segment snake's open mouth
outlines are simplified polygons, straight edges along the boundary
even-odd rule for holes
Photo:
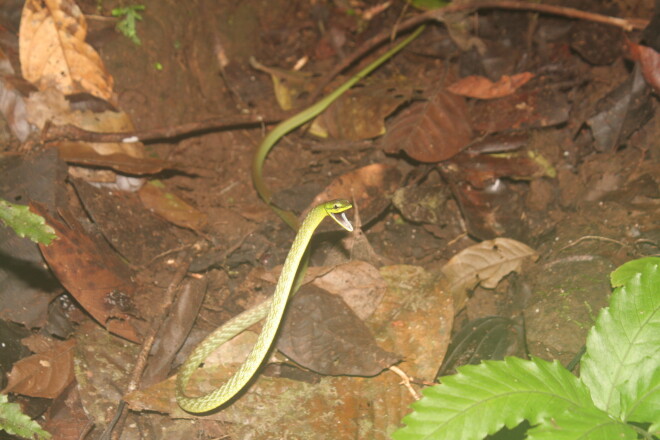
[[[340,212],[342,213],[329,213],[329,214],[333,219],[335,221],[341,226],[348,231],[351,232],[353,231],[353,227],[349,220],[347,218],[345,212]]]

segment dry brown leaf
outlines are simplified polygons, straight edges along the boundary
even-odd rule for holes
[[[19,39],[20,59],[23,77],[41,89],[55,88],[66,94],[87,92],[102,99],[112,100],[113,78],[105,69],[102,60],[96,51],[85,42],[87,27],[84,16],[73,0],[27,0],[23,9]]]
[[[74,379],[73,363],[74,355],[73,347],[77,344],[74,339],[56,343],[52,349],[46,352],[30,356],[15,363],[8,377],[8,385],[1,393],[7,393],[11,392],[33,397],[56,398]]]
[[[60,282],[76,299],[80,305],[102,325],[112,332],[134,342],[140,341],[144,324],[132,315],[132,296],[135,291],[135,286],[131,279],[130,272],[127,267],[115,253],[108,252],[108,248],[102,248],[86,234],[70,227],[52,217],[43,206],[34,203],[30,205],[32,211],[44,217],[47,223],[55,229],[58,238],[49,245],[40,245],[40,249],[50,268]]]
[[[156,180],[152,180],[142,187],[138,193],[141,200],[144,206],[163,218],[178,226],[195,230],[199,230],[207,223],[207,216],[174,194],[168,191],[160,181]]]
[[[519,88],[533,78],[535,74],[527,72],[511,75],[503,75],[496,83],[483,76],[473,75],[464,78],[447,87],[447,90],[455,94],[478,99],[494,99],[506,96],[512,94]]]
[[[453,156],[466,147],[472,137],[472,131],[464,98],[441,90],[428,101],[414,103],[394,118],[388,131],[382,140],[382,147],[386,152],[394,154],[403,151],[412,158],[421,162],[440,162]]]
[[[412,88],[403,81],[394,79],[387,81],[364,85],[354,88],[343,95],[311,123],[310,133],[317,136],[356,141],[374,138],[382,135],[386,132],[385,118],[393,112],[405,102],[411,99],[413,92]]]
[[[507,238],[496,238],[468,247],[452,257],[442,269],[443,278],[442,280],[447,292],[451,293],[457,311],[463,307],[467,299],[467,293],[478,285],[488,289],[494,289],[503,277],[514,271],[519,271],[525,259],[537,260],[538,254],[533,249],[521,242]]]

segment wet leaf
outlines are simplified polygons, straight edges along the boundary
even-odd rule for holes
[[[15,363],[8,377],[8,386],[1,392],[6,393],[12,392],[34,397],[55,398],[74,380],[73,365],[73,349],[76,344],[75,339],[56,343],[53,349],[46,352],[30,356]]]
[[[504,74],[496,83],[485,77],[474,75],[466,77],[454,83],[447,88],[448,91],[458,95],[479,99],[495,99],[510,95],[534,77],[534,73],[525,72],[510,76]]]
[[[399,185],[401,174],[394,166],[382,164],[372,164],[345,174],[335,179],[324,191],[317,195],[308,210],[325,201],[340,198],[344,198],[352,201],[359,206],[362,223],[367,224],[379,215],[389,206],[391,196]],[[325,222],[320,225],[320,230],[339,230],[340,226],[332,222]]]
[[[456,310],[460,310],[467,299],[468,292],[478,285],[493,290],[501,280],[512,271],[519,272],[525,259],[534,261],[539,257],[535,251],[523,243],[507,238],[497,238],[468,247],[451,258],[447,264],[441,270],[444,277],[442,282],[454,299]]]
[[[382,148],[388,153],[395,154],[403,150],[410,157],[421,162],[438,162],[448,159],[465,148],[471,139],[472,133],[466,106],[463,98],[440,90],[436,95],[426,102],[415,102],[405,109],[392,120],[388,131],[381,141]]]
[[[158,180],[151,180],[141,188],[138,194],[144,206],[163,218],[178,226],[196,230],[200,230],[207,222],[207,216],[203,213],[172,193],[167,190],[162,182]]]
[[[34,203],[31,208],[46,219],[46,223],[54,228],[59,238],[49,246],[40,245],[40,249],[49,266],[60,282],[76,299],[81,306],[102,325],[110,331],[127,339],[136,342],[140,340],[139,328],[143,326],[137,319],[129,314],[132,310],[132,296],[136,288],[131,280],[130,272],[123,262],[107,248],[102,248],[87,235],[79,230],[70,228],[54,218],[40,205]]]
[[[42,90],[53,87],[65,94],[87,92],[102,99],[111,100],[113,84],[113,78],[105,69],[98,53],[86,43],[87,25],[83,14],[73,0],[27,0],[24,7],[19,37],[20,59],[23,77]]]
[[[278,349],[300,365],[318,373],[328,375],[374,376],[400,360],[398,356],[380,349],[365,324],[357,317],[340,297],[327,293],[321,289],[311,286],[303,288],[292,300],[288,307],[287,312],[277,344]]]
[[[441,367],[437,374],[438,377],[456,373],[456,367],[469,364],[476,365],[485,360],[501,360],[508,356],[515,356],[526,358],[526,346],[523,326],[510,319],[497,316],[491,316],[474,320],[465,324],[453,338]]]

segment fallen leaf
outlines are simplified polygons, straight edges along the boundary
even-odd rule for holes
[[[266,66],[260,63],[251,57],[249,61],[252,67],[270,75],[273,82],[274,93],[278,103],[283,110],[291,110],[299,106],[302,96],[313,92],[316,86],[313,82],[314,75],[311,73],[284,69]]]
[[[381,145],[385,152],[395,154],[402,150],[409,156],[417,161],[430,163],[443,161],[453,156],[467,146],[472,137],[472,131],[464,99],[459,96],[451,94],[441,90],[428,101],[413,103],[393,119],[386,135],[382,138]]]
[[[47,223],[55,229],[58,239],[48,246],[40,245],[40,249],[50,268],[60,282],[75,298],[84,309],[102,325],[111,332],[138,343],[143,325],[139,320],[130,314],[132,307],[132,296],[135,290],[128,268],[118,257],[107,248],[102,248],[87,235],[76,229],[72,229],[51,216],[42,205],[34,203],[30,205],[32,210],[45,218]]]
[[[11,392],[33,397],[56,398],[74,380],[73,364],[75,340],[71,339],[66,341],[56,343],[52,349],[46,352],[30,356],[15,363],[8,377],[8,385],[1,393],[7,393]]]
[[[494,289],[503,277],[514,271],[520,271],[522,265],[525,260],[537,261],[538,255],[531,247],[512,239],[506,238],[496,238],[469,247],[463,250],[450,259],[441,271],[443,276],[442,283],[454,299],[454,303],[457,311],[463,308],[469,291],[480,285],[485,288]]]
[[[341,297],[351,309],[360,319],[365,320],[373,313],[380,303],[387,287],[377,268],[368,263],[361,261],[353,261],[337,266],[315,278],[312,284],[326,291]]]
[[[448,91],[458,95],[479,99],[495,99],[510,95],[534,77],[534,73],[525,72],[510,76],[504,74],[496,83],[487,78],[482,76],[472,75],[464,78],[447,87]]]
[[[207,215],[192,206],[171,192],[167,191],[163,183],[157,180],[151,180],[141,188],[138,194],[144,206],[163,218],[178,226],[199,231],[207,222]]]
[[[318,137],[357,141],[374,138],[385,133],[385,118],[393,112],[404,103],[412,98],[413,90],[402,80],[391,80],[378,83],[369,83],[363,84],[348,91],[312,122],[309,132]]]
[[[19,39],[19,53],[23,77],[41,89],[55,88],[66,94],[86,92],[103,99],[112,100],[113,78],[105,69],[98,53],[86,43],[87,25],[83,14],[73,0],[27,0],[23,9]]]
[[[400,360],[397,355],[382,350],[377,344],[364,322],[357,317],[340,297],[328,293],[314,286],[305,286],[293,298],[287,309],[287,314],[281,328],[281,333],[277,342],[277,348],[298,364],[320,374],[331,375],[374,376]]]
[[[83,165],[91,167],[108,168],[122,173],[134,175],[142,175],[155,174],[165,169],[170,169],[175,168],[173,164],[165,160],[150,158],[138,158],[121,152],[106,154],[101,154],[91,147],[89,143],[63,141],[65,142],[54,142],[49,145],[57,148],[60,154],[60,158],[68,163]]]
[[[404,265],[394,265],[380,268],[380,273],[388,285],[386,293],[376,312],[366,323],[375,335],[378,343],[383,349],[401,354],[405,361],[398,366],[411,376],[427,382],[433,382],[450,342],[455,310],[452,299],[448,291],[443,290],[435,275],[418,266]]]

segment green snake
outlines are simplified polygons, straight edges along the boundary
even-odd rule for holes
[[[272,298],[234,318],[208,336],[200,343],[179,370],[176,382],[176,396],[178,404],[186,411],[196,413],[206,412],[221,406],[235,396],[252,378],[264,360],[271,346],[282,318],[298,267],[313,234],[317,227],[326,216],[333,218],[340,226],[349,231],[354,229],[345,216],[345,211],[351,208],[352,204],[348,200],[338,199],[318,205],[310,211],[300,227],[285,261]],[[256,342],[247,358],[231,378],[219,388],[205,395],[198,397],[188,397],[184,392],[190,378],[199,365],[211,352],[241,331],[262,319],[265,311],[267,312],[266,319]]]
[[[276,126],[264,139],[255,154],[252,166],[252,179],[259,195],[291,228],[298,231],[284,264],[276,286],[275,292],[271,298],[233,318],[210,334],[198,345],[180,368],[176,378],[175,395],[179,406],[186,411],[193,413],[204,413],[215,409],[225,404],[235,397],[253,377],[263,362],[273,342],[279,326],[298,271],[306,268],[306,260],[301,264],[307,247],[315,230],[326,216],[332,217],[340,226],[349,231],[354,229],[345,216],[345,211],[351,208],[352,204],[347,200],[339,199],[321,204],[312,209],[300,225],[295,214],[277,207],[271,201],[271,193],[264,182],[262,174],[264,161],[269,152],[281,137],[320,114],[335,100],[359,81],[406,46],[422,32],[423,25],[400,43],[363,69],[331,93],[316,103]],[[198,397],[191,397],[186,394],[185,390],[191,377],[200,364],[216,349],[247,328],[260,321],[266,317],[262,330],[254,346],[246,359],[236,372],[220,387],[209,393]]]

